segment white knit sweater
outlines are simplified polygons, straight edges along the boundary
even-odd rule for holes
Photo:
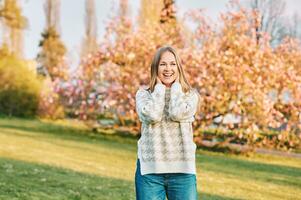
[[[196,112],[198,100],[197,90],[193,90],[186,94],[182,90],[181,84],[175,81],[169,89],[164,84],[156,83],[153,93],[141,88],[136,93],[136,109],[139,119],[142,123],[141,132],[141,136],[137,143],[138,147],[138,156],[141,166],[141,175],[152,173],[187,173],[196,174],[195,159],[195,155],[196,145],[193,141],[193,134],[192,123],[195,119],[194,116]]]

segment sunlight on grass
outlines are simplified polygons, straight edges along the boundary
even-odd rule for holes
[[[5,141],[5,144],[0,144],[0,156],[10,158],[53,165],[72,169],[83,172],[90,172],[105,176],[120,178],[126,180],[132,180],[135,164],[135,152],[124,149],[120,149],[116,148],[116,145],[92,143],[80,142],[82,141],[63,140],[59,138],[49,137],[40,133],[34,134],[39,137],[34,137],[31,132],[24,131],[1,129],[0,141]],[[131,166],[124,170],[120,170],[120,166]]]
[[[124,199],[134,199],[134,177],[136,165],[137,152],[136,139],[130,138],[124,138],[115,135],[95,134],[88,132],[84,127],[77,125],[73,126],[71,122],[57,122],[16,119],[0,119],[0,138],[1,178],[0,186],[6,186],[0,188],[2,194],[4,189],[8,197],[19,195],[24,195],[25,199],[31,195],[41,198],[50,199],[60,199],[63,195],[77,199],[88,196],[84,189],[73,192],[72,187],[80,177],[87,177],[96,182],[92,185],[81,183],[83,188],[94,188],[90,195],[98,195],[97,187],[106,188],[104,194],[114,199],[122,199],[116,197],[116,189],[119,183],[123,185],[119,190],[126,196]],[[197,150],[197,171],[198,189],[201,199],[295,199],[301,192],[301,159],[264,155],[254,155],[247,157]],[[16,186],[11,188],[7,186],[19,181],[9,181],[9,177],[15,177],[21,182],[26,180],[26,184],[21,189]],[[30,188],[44,181],[47,186],[39,187],[32,192]],[[33,173],[45,172],[45,168],[49,169],[47,173],[37,179]],[[55,179],[56,186],[46,181]],[[49,195],[52,190],[56,190],[53,196]],[[111,188],[107,186],[107,182],[111,182]],[[58,174],[64,173],[64,177]],[[71,176],[68,171],[72,171]],[[69,180],[68,184],[64,182]]]

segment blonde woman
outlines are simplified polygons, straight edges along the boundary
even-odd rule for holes
[[[174,49],[170,46],[165,46],[158,49],[154,56],[151,66],[151,80],[148,89],[139,88],[136,94],[136,109],[139,119],[142,123],[141,130],[141,136],[137,143],[138,145],[138,156],[136,166],[135,181],[136,199],[140,200],[165,199],[167,195],[168,200],[194,200],[198,198],[195,158],[196,145],[193,140],[193,132],[192,123],[195,119],[194,117],[199,107],[199,95],[197,91],[191,87],[186,78],[179,57]]]

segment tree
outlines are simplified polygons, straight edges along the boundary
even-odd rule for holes
[[[298,37],[297,33],[299,30],[297,25],[299,21],[296,13],[292,18],[285,17],[284,11],[285,13],[286,2],[282,0],[249,0],[248,3],[249,7],[255,11],[259,14],[258,26],[256,27],[257,37],[258,43],[263,33],[268,33],[270,37],[270,41],[271,45],[275,46],[281,42],[285,37]]]
[[[132,27],[131,22],[129,17],[129,13],[128,0],[120,0],[119,7],[118,15],[116,17],[116,21],[117,25],[120,30],[119,31],[123,33],[128,33],[130,32]],[[121,35],[116,35],[116,41],[121,39],[118,37],[123,34],[119,34]]]
[[[17,0],[5,0],[0,7],[0,20],[3,21],[3,25],[4,29],[3,33],[4,35],[4,40],[10,52],[14,53],[17,57],[22,57],[23,55],[23,30],[26,28],[27,24],[27,18],[22,15],[22,11],[20,6]]]
[[[175,4],[175,0],[163,0],[163,7],[161,11],[160,19],[160,23],[176,23],[176,13]]]
[[[146,0],[141,0],[140,3],[140,8],[138,22],[140,27],[150,23],[151,24],[157,24],[160,20],[160,13],[163,6],[163,1],[161,0],[154,0],[150,1]]]
[[[179,52],[189,82],[200,92],[202,105],[201,112],[195,116],[196,120],[194,124],[200,130],[206,130],[218,117],[222,119],[220,124],[225,131],[230,140],[235,139],[251,145],[259,143],[263,145],[270,142],[282,149],[296,147],[301,142],[296,133],[301,130],[300,119],[301,114],[300,87],[301,73],[300,75],[301,51],[299,44],[294,39],[285,39],[274,49],[269,44],[269,38],[264,35],[260,38],[260,45],[256,39],[256,24],[254,19],[258,16],[252,11],[245,9],[233,9],[222,14],[220,18],[220,28],[216,27],[207,21],[200,11],[191,12],[192,18],[198,27],[193,36],[194,44],[201,41],[201,45],[192,45],[182,46],[181,42],[168,31],[164,30],[166,23],[148,24],[126,33],[113,18],[107,29],[107,35],[119,35],[117,40],[104,40],[100,45],[99,51],[81,64],[84,69],[89,69],[89,73],[83,73],[79,70],[75,80],[70,81],[68,85],[60,90],[69,100],[69,106],[74,108],[74,113],[85,121],[90,120],[95,122],[106,113],[110,113],[119,123],[115,125],[126,126],[138,130],[140,122],[135,111],[135,93],[139,87],[147,87],[150,80],[150,63],[156,50],[162,45],[169,44],[175,47]],[[282,132],[278,132],[271,137],[263,135],[273,129],[279,131],[280,127]],[[234,115],[238,120],[227,121],[225,116]],[[288,92],[291,98],[287,100],[282,96]],[[287,124],[285,128],[281,128],[283,124]],[[229,130],[232,134],[227,134]]]
[[[46,71],[53,81],[55,78],[60,78],[67,79],[68,71],[67,67],[64,61],[66,52],[66,48],[60,38],[59,31],[59,5],[60,5],[58,0],[47,0],[44,5],[46,17],[46,27],[42,35],[42,39],[40,42],[39,47],[41,47],[41,52],[37,55],[37,59],[40,65],[38,70],[41,72]]]
[[[176,16],[176,11],[175,0],[163,0],[163,6],[161,10],[160,17],[160,25],[163,30],[168,34],[175,38],[175,39],[179,41],[176,43],[181,44],[182,48],[183,47],[185,42],[183,39],[183,35],[184,24],[179,23],[179,22]]]
[[[92,54],[96,52],[98,47],[97,40],[97,22],[95,12],[95,4],[94,0],[86,0],[85,15],[85,35],[82,43],[81,56],[82,58],[88,55],[88,54]]]
[[[288,31],[288,35],[292,37],[297,38],[300,40],[301,40],[301,18],[299,14],[298,13],[294,13],[294,15],[292,17],[291,23],[289,23]]]

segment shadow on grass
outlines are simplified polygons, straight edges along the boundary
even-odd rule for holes
[[[83,129],[75,128],[71,126],[59,125],[51,123],[41,121],[37,119],[28,119],[11,118],[13,119],[5,118],[0,118],[0,127],[14,130],[13,129],[32,133],[45,134],[52,135],[59,138],[72,140],[76,140],[80,139],[82,141],[90,142],[95,141],[93,142],[102,141],[112,141],[123,144],[125,143],[132,144],[136,144],[138,138],[135,136],[127,134],[123,134],[119,131],[114,131],[114,134],[108,134],[104,132],[95,133],[87,129]]]
[[[78,172],[69,169],[65,169],[42,164],[38,164],[34,163],[4,158],[0,158],[0,199],[61,199],[79,199],[110,200],[114,199],[125,200],[135,199],[135,189],[134,176],[132,181],[127,181],[114,178],[104,177],[97,175]],[[199,193],[199,199],[236,200],[235,198],[224,197],[212,194],[204,193]]]
[[[22,199],[99,199],[103,200],[108,199],[122,199],[126,200],[130,199],[134,199],[134,187],[133,182],[90,174],[77,172],[67,169],[45,165],[20,161],[4,158],[0,158],[0,199],[11,199],[15,198]]]

